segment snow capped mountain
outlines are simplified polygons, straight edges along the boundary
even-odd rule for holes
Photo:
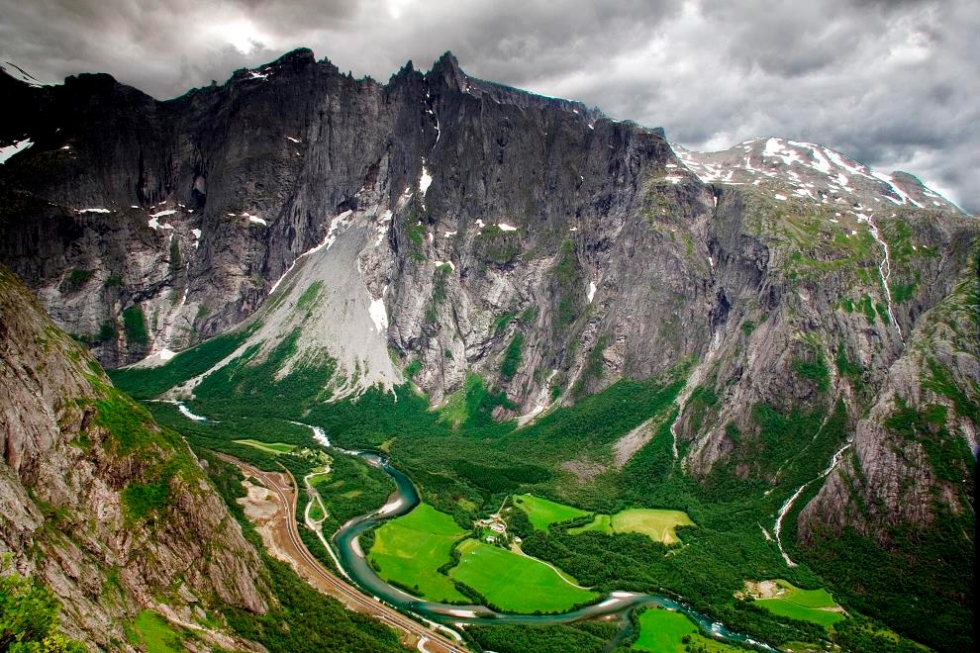
[[[792,198],[864,212],[900,206],[924,209],[940,209],[963,213],[960,208],[910,174],[897,171],[890,174],[884,174],[854,160],[846,155],[821,145],[777,138],[747,140],[727,150],[716,152],[699,152],[686,149],[676,144],[671,145],[686,168],[703,182],[758,186],[768,191],[774,199],[782,201]]]

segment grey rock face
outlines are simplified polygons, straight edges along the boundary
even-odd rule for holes
[[[44,581],[63,603],[62,623],[69,634],[101,649],[129,650],[121,624],[145,608],[157,608],[189,624],[201,609],[212,610],[217,600],[257,612],[268,609],[264,593],[255,581],[260,562],[183,442],[170,442],[138,407],[115,391],[94,360],[45,316],[40,305],[6,268],[0,267],[0,550],[12,553],[19,571]],[[168,505],[146,515],[134,515],[124,491],[155,481],[158,468],[169,464],[181,470],[167,479]],[[124,438],[145,440],[137,450],[128,450]]]

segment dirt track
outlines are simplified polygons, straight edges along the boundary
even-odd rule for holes
[[[244,474],[260,481],[270,492],[270,499],[275,502],[275,509],[265,522],[259,530],[268,549],[277,557],[284,557],[304,580],[320,591],[341,601],[348,609],[371,615],[403,634],[402,640],[406,645],[428,653],[470,653],[467,648],[365,595],[326,569],[308,550],[300,537],[295,517],[297,497],[295,481],[290,474],[265,472],[232,457],[220,455],[222,459],[238,467]]]

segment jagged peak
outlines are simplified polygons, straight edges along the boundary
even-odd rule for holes
[[[457,58],[448,50],[434,63],[427,77],[434,79],[442,80],[446,85],[456,90],[466,91],[468,86],[467,81],[467,75],[460,69]]]
[[[447,50],[434,63],[433,70],[440,69],[445,69],[454,70],[462,73],[456,56],[451,51]]]

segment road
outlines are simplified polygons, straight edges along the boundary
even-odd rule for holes
[[[227,455],[218,454],[220,458],[236,466],[247,476],[255,477],[272,493],[278,508],[272,522],[270,531],[279,552],[288,557],[302,578],[318,590],[339,600],[351,610],[372,615],[387,625],[405,634],[405,641],[424,653],[471,653],[466,647],[390,608],[345,582],[328,570],[312,555],[299,535],[298,525],[295,517],[298,498],[295,480],[290,473],[267,472]]]

